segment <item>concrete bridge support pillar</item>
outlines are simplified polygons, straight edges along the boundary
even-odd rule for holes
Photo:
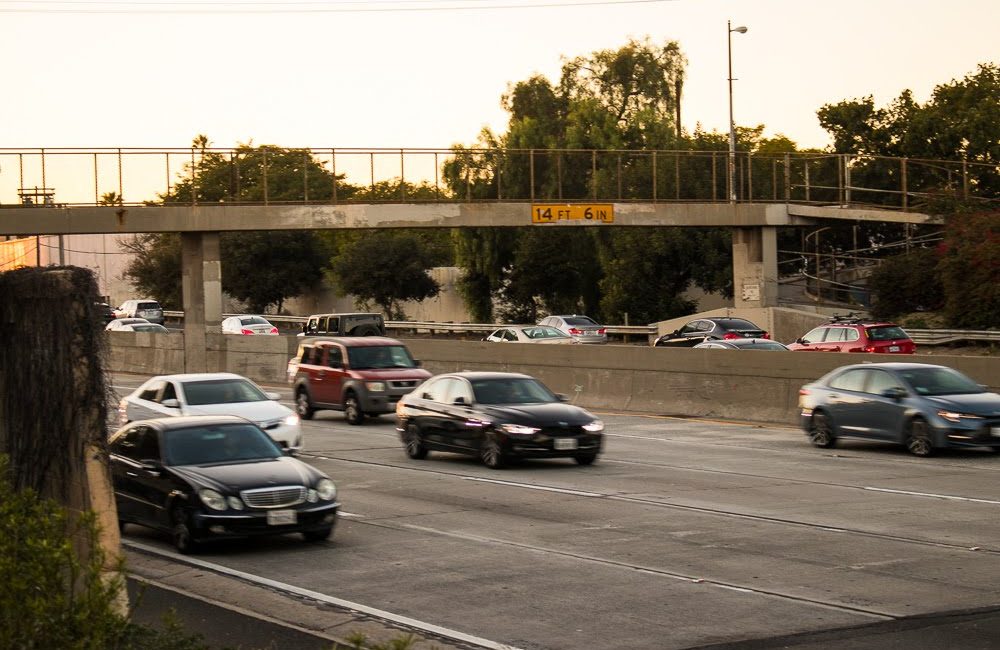
[[[204,372],[216,370],[207,366],[207,333],[221,333],[222,307],[220,238],[219,232],[182,232],[181,237],[182,263],[182,293],[184,321],[185,372]]]
[[[761,227],[733,227],[732,245],[733,257],[734,303],[735,308],[766,307],[778,306],[778,283],[776,230],[773,225]]]

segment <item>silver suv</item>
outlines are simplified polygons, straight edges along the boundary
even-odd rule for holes
[[[162,307],[157,301],[149,299],[142,299],[140,300],[127,300],[119,307],[114,310],[114,314],[115,318],[143,318],[152,323],[164,325],[164,315]]]
[[[555,315],[547,317],[539,321],[538,325],[551,326],[570,336],[576,343],[589,343],[600,344],[607,343],[607,329],[586,315]]]

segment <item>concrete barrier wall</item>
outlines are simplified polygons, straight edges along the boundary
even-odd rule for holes
[[[402,339],[428,370],[434,374],[462,370],[493,370],[521,372],[537,377],[555,391],[567,394],[574,404],[597,410],[745,420],[770,423],[797,424],[798,388],[838,366],[865,361],[911,361],[949,365],[996,390],[1000,390],[1000,357],[969,357],[826,354],[822,353],[703,350],[616,345],[594,346],[557,346],[416,339]],[[294,337],[245,337],[208,335],[208,369],[235,372],[264,383],[284,383],[286,365],[301,340]],[[183,334],[112,333],[111,366],[113,371],[152,374],[183,372]]]

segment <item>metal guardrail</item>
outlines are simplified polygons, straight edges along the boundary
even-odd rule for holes
[[[943,345],[967,341],[1000,343],[1000,330],[921,329],[904,328],[917,345]],[[385,321],[386,330],[437,333],[487,333],[506,326],[502,323],[462,323],[419,321]],[[655,325],[605,325],[608,334],[614,336],[655,336],[658,332]],[[277,326],[286,330],[301,329],[301,324],[307,321],[307,317],[298,316],[266,315],[264,317]],[[180,311],[164,311],[164,317],[182,321],[184,313]],[[242,314],[223,314],[224,318]]]

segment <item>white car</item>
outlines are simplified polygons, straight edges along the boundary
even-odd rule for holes
[[[108,323],[105,327],[106,331],[128,331],[132,329],[128,326],[143,324],[153,324],[144,318],[116,318]]]
[[[191,373],[152,377],[120,401],[118,410],[120,425],[133,421],[164,417],[195,415],[235,415],[254,422],[279,444],[293,454],[303,450],[303,438],[299,417],[289,408],[277,402],[280,394],[266,392],[249,379],[233,373]]]
[[[553,327],[540,325],[512,325],[495,330],[483,340],[493,342],[516,342],[550,344],[573,344],[578,343],[572,337]]]
[[[221,322],[222,334],[255,335],[279,335],[278,328],[263,317],[250,315],[240,315],[226,318]]]

